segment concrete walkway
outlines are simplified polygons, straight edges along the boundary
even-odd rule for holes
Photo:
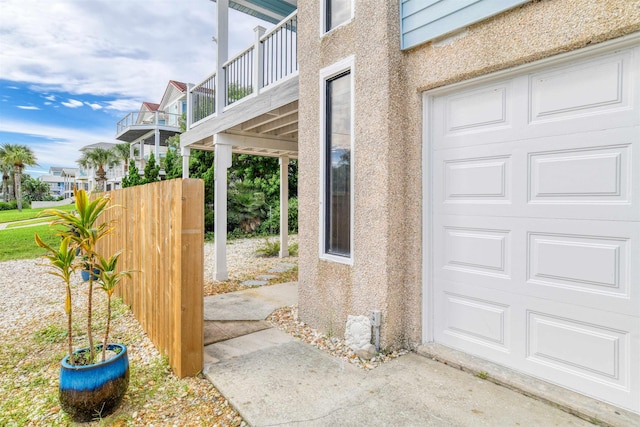
[[[561,410],[506,388],[414,353],[403,356],[370,371],[366,371],[327,354],[279,330],[267,327],[257,331],[220,341],[205,347],[205,374],[251,426],[532,426],[578,426],[591,424]],[[205,318],[209,321],[227,322],[227,326],[237,322],[262,322],[270,310],[297,302],[297,288],[295,284],[284,284],[210,297],[205,300]]]

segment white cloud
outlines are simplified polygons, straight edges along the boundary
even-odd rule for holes
[[[113,110],[119,112],[125,112],[138,111],[141,106],[141,102],[136,100],[128,99],[117,99],[119,100],[108,101],[106,109],[109,110]]]
[[[69,99],[68,102],[61,102],[62,105],[69,108],[78,108],[83,106],[84,105],[82,101],[80,101],[73,99]]]
[[[117,115],[139,110],[143,101],[159,103],[169,80],[197,83],[213,72],[216,64],[216,44],[211,41],[216,32],[216,3],[206,0],[157,0],[151,1],[99,0],[0,0],[0,42],[2,79],[9,81],[8,89],[24,90],[25,83],[31,91],[41,95],[48,110],[86,106],[94,109],[100,106],[105,114],[114,117],[114,126],[118,119]],[[113,142],[114,127],[91,130],[44,125],[41,121],[30,121],[33,114],[22,112],[24,118],[18,121],[5,119],[0,120],[0,131],[34,136],[33,148],[41,165],[73,166],[79,156],[78,149],[85,145],[103,141]],[[270,25],[230,9],[229,58],[250,45],[254,39],[253,27]],[[91,114],[93,110],[84,109],[73,111],[76,115]],[[20,82],[20,88],[10,82]]]
[[[92,103],[87,102],[83,103],[88,106],[93,110],[99,110],[103,108],[100,104],[96,103]]]
[[[18,105],[17,108],[24,110],[40,110],[40,108],[36,106],[26,106]]]
[[[1,0],[2,12],[0,16],[0,45],[3,51],[2,72],[4,79],[32,83],[50,91],[134,98],[140,101],[159,102],[170,79],[186,82],[199,82],[215,69],[215,45],[210,39],[215,33],[215,3],[204,0],[113,1],[109,0]],[[258,24],[269,25],[236,11],[230,11],[230,56],[249,46],[254,40],[253,28]]]
[[[34,141],[28,144],[33,150],[40,165],[54,165],[74,167],[76,160],[80,157],[79,149],[87,145],[99,142],[120,142],[113,139],[113,129],[85,130],[67,127],[46,125],[40,125],[33,122],[2,120],[0,124],[0,131],[35,137]]]

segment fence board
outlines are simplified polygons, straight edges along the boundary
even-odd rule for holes
[[[125,279],[117,293],[131,309],[149,337],[159,350],[168,356],[170,364],[175,374],[180,377],[193,376],[202,370],[204,338],[203,333],[204,229],[204,181],[193,179],[175,179],[108,192],[112,206],[120,206],[109,210],[105,215],[105,220],[114,220],[116,229],[100,242],[99,250],[109,255],[119,250],[123,250],[119,265],[121,269],[136,271],[131,279]]]

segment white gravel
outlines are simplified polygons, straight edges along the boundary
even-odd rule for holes
[[[57,312],[64,313],[64,286],[59,284],[60,280],[54,276],[46,273],[49,269],[43,260],[39,259],[9,261],[0,263],[0,316],[0,329],[4,333],[13,333],[24,328],[33,318],[41,318]],[[81,280],[79,273],[72,281],[76,289]]]
[[[0,334],[11,334],[24,329],[29,323],[35,319],[48,317],[54,313],[64,315],[64,300],[65,288],[59,278],[47,273],[52,271],[45,259],[38,258],[32,259],[0,262]],[[228,242],[227,249],[228,269],[231,280],[244,280],[255,276],[282,262],[297,262],[297,258],[263,258],[254,252],[264,244],[265,238],[232,240]],[[72,279],[74,311],[81,312],[86,306],[86,286],[80,286],[82,282],[79,272]],[[205,281],[211,281],[213,277],[214,263],[214,244],[207,242],[204,249],[205,257]],[[99,302],[103,292],[94,292],[94,301]],[[297,242],[297,236],[290,236],[290,243]]]
[[[250,279],[282,262],[290,262],[297,263],[297,257],[282,258],[274,257],[269,258],[263,257],[256,253],[257,249],[264,247],[266,238],[251,238],[247,239],[228,240],[226,248],[227,254],[227,268],[230,280],[238,280],[238,281]],[[204,276],[205,282],[213,280],[214,270],[214,262],[215,250],[214,243],[206,242],[204,250],[205,263],[204,270]],[[297,235],[288,236],[290,245],[297,242]],[[279,237],[269,237],[270,242],[278,241]]]

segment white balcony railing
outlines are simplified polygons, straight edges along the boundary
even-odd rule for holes
[[[224,95],[224,107],[228,107],[237,101],[250,95],[261,93],[262,89],[272,86],[297,73],[298,69],[297,54],[297,11],[295,11],[266,34],[261,26],[256,28],[256,40],[253,45],[238,54],[223,64],[224,79],[218,83],[215,72],[189,91],[190,120],[188,124],[189,129],[200,121],[216,113],[216,84],[223,84],[221,90]]]
[[[168,113],[160,111],[147,111],[145,112],[133,112],[128,114],[117,123],[117,134],[120,134],[132,126],[137,125],[160,126],[162,125],[176,127],[180,127],[181,114]]]
[[[253,84],[254,56],[255,46],[251,47],[237,55],[223,65],[225,80],[225,107],[253,93]]]
[[[261,38],[261,43],[263,52],[262,57],[262,87],[266,87],[281,80],[298,71],[297,52],[297,13],[294,12],[277,26]]]
[[[188,128],[191,123],[195,123],[215,113],[215,100],[216,74],[214,73],[198,84],[189,91],[190,101],[188,104],[190,121],[188,123]]]

